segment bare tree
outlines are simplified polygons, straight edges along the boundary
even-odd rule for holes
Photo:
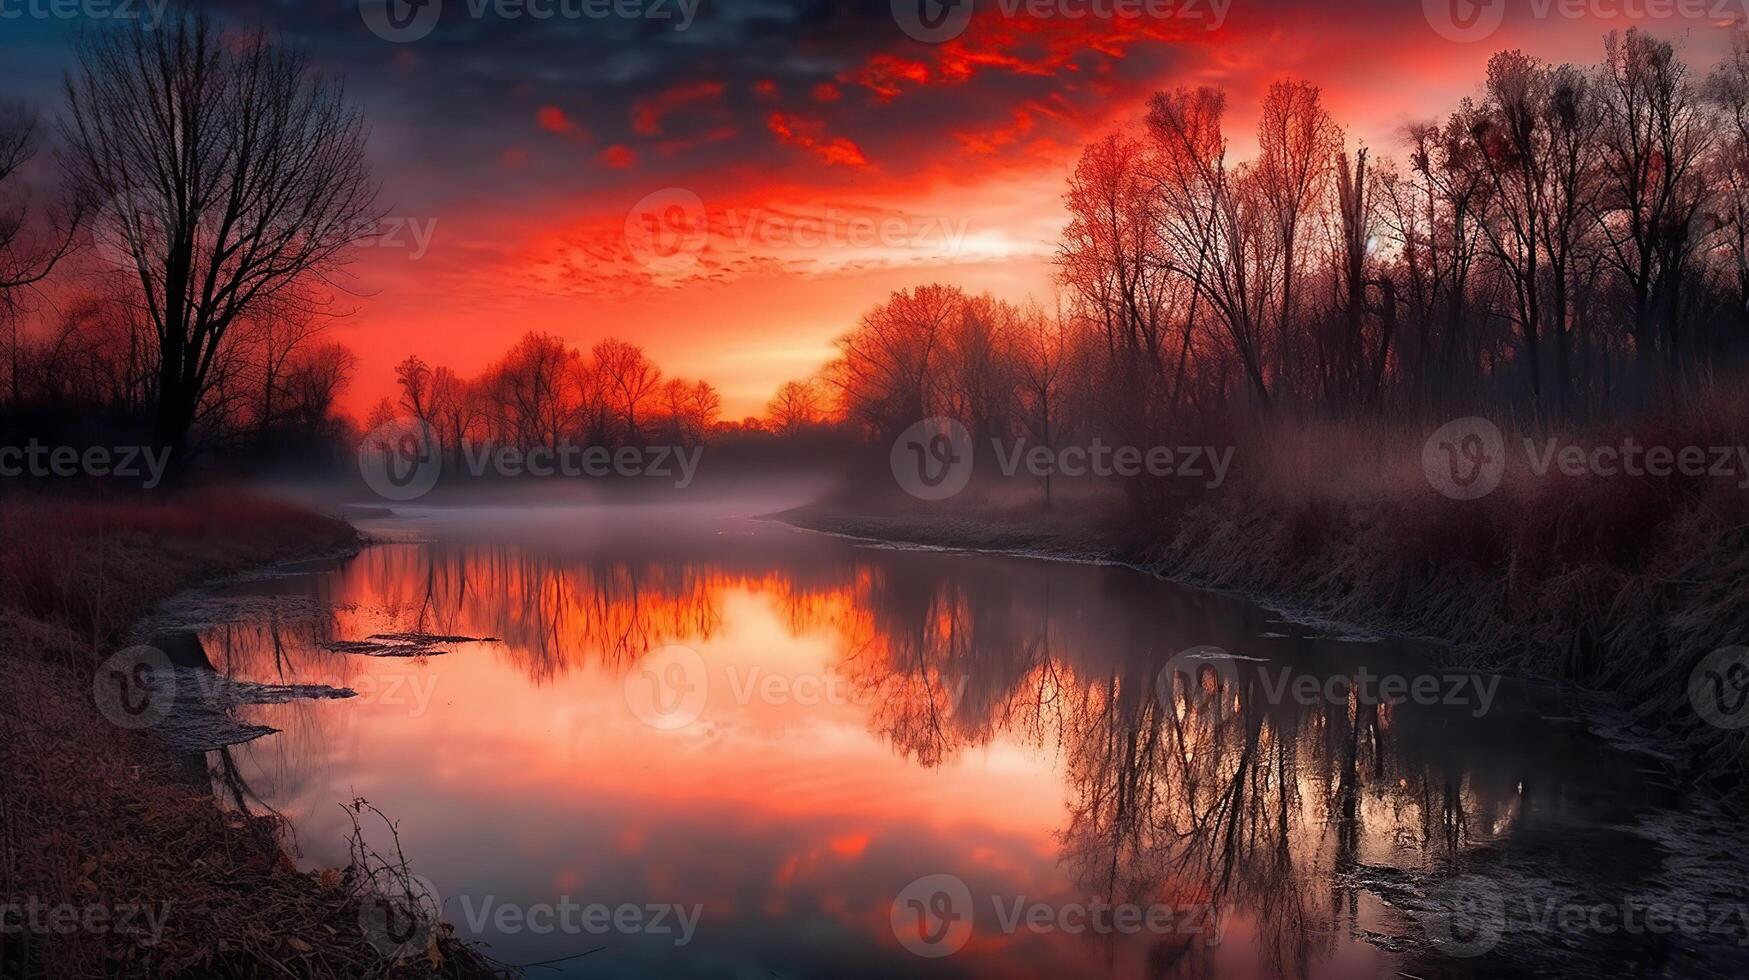
[[[66,168],[82,199],[101,201],[97,233],[116,247],[137,280],[161,350],[154,437],[161,446],[181,450],[212,380],[214,364],[233,325],[270,301],[294,302],[300,288],[320,283],[345,260],[350,245],[371,233],[379,216],[365,156],[365,127],[339,84],[314,72],[303,55],[259,33],[225,35],[201,13],[167,25],[93,34],[79,44],[80,67],[66,78]]]
[[[439,367],[432,371],[430,387],[431,410],[435,421],[436,437],[448,457],[459,467],[462,461],[463,447],[480,417],[481,403],[478,386],[459,376],[451,368]]]
[[[357,359],[350,349],[339,343],[331,342],[304,349],[294,356],[286,373],[285,387],[290,397],[288,412],[304,433],[316,434],[331,421],[338,394],[345,388],[357,366]]]
[[[606,445],[612,438],[614,412],[608,377],[592,357],[579,356],[574,363],[571,380],[578,413],[578,426],[586,443],[593,445]]]
[[[1266,359],[1269,302],[1279,270],[1280,236],[1271,233],[1270,218],[1254,172],[1245,167],[1229,170],[1226,164],[1227,142],[1222,130],[1226,96],[1216,89],[1203,88],[1155,94],[1146,121],[1156,147],[1156,181],[1160,202],[1159,233],[1163,240],[1162,259],[1174,273],[1187,277],[1210,306],[1257,402],[1267,408],[1272,402]]]
[[[818,384],[811,379],[789,381],[782,384],[765,408],[774,430],[785,435],[792,435],[818,422],[824,413],[824,398]]]
[[[1567,412],[1570,371],[1570,286],[1575,253],[1591,226],[1586,220],[1596,202],[1595,158],[1602,114],[1596,95],[1582,72],[1570,66],[1551,67],[1518,51],[1497,53],[1489,62],[1486,96],[1482,105],[1466,104],[1462,112],[1490,186],[1488,218],[1482,225],[1494,264],[1510,284],[1532,392],[1541,408],[1551,396],[1556,413]],[[1552,337],[1555,347],[1552,359],[1544,344]]]
[[[1071,340],[1069,320],[1061,314],[1048,319],[1036,308],[1026,314],[1016,341],[1018,347],[1017,370],[1019,414],[1024,430],[1041,445],[1054,449],[1064,408],[1064,391]],[[1046,508],[1052,505],[1052,473],[1047,469],[1043,477]]]
[[[662,386],[662,405],[672,429],[672,435],[677,444],[684,446],[696,445],[703,442],[711,426],[715,423],[720,412],[721,400],[715,388],[707,382],[672,378]]]
[[[885,302],[864,314],[856,328],[837,341],[840,355],[829,367],[827,379],[837,387],[853,418],[881,440],[890,440],[911,424],[931,414],[938,406],[934,396],[938,364],[951,326],[966,300],[959,288],[932,284],[893,293]]]
[[[540,446],[556,448],[575,412],[569,380],[574,374],[579,355],[558,337],[538,332],[531,332],[524,335],[488,373],[486,383],[495,412],[500,438],[525,449]]]
[[[722,408],[722,398],[715,386],[703,380],[692,382],[685,403],[687,415],[694,439],[701,443],[720,419]]]
[[[1732,264],[1739,309],[1749,310],[1749,39],[1738,36],[1733,48],[1708,79],[1706,93],[1720,115],[1724,131],[1720,138],[1717,176],[1723,184],[1719,212],[1723,248]]]
[[[596,344],[591,352],[596,369],[601,372],[613,407],[623,423],[627,439],[635,444],[643,437],[640,419],[647,401],[656,393],[661,381],[661,371],[645,354],[642,348],[621,340],[610,338]]]
[[[1582,253],[1592,249],[1597,208],[1602,188],[1597,179],[1604,106],[1585,71],[1565,64],[1551,70],[1545,126],[1549,134],[1549,177],[1543,240],[1551,277],[1550,330],[1555,347],[1552,377],[1557,412],[1564,418],[1572,413],[1574,301]]]
[[[1662,343],[1674,358],[1681,284],[1691,251],[1698,245],[1694,222],[1707,198],[1705,164],[1715,140],[1713,126],[1685,65],[1670,44],[1631,29],[1624,36],[1612,32],[1605,38],[1605,58],[1598,71],[1607,121],[1600,144],[1605,188],[1599,223],[1607,244],[1606,259],[1625,284],[1633,304],[1632,328],[1641,386],[1649,383],[1657,346]],[[1729,78],[1729,59],[1718,77]]]
[[[1087,146],[1070,178],[1065,200],[1071,218],[1058,253],[1059,276],[1097,321],[1106,340],[1110,368],[1116,378],[1109,414],[1113,422],[1149,429],[1151,412],[1171,399],[1160,387],[1163,367],[1169,357],[1169,278],[1174,270],[1167,256],[1160,254],[1160,194],[1145,163],[1149,148],[1143,141],[1124,134],[1111,134]]]
[[[1400,275],[1406,286],[1406,301],[1417,329],[1401,337],[1406,376],[1416,398],[1441,406],[1456,381],[1470,382],[1477,367],[1472,338],[1467,331],[1472,276],[1480,243],[1480,227],[1486,200],[1485,175],[1461,114],[1452,116],[1444,127],[1431,123],[1415,124],[1409,128],[1409,174],[1401,177],[1388,171],[1382,182],[1385,227],[1400,247]]]
[[[408,355],[395,368],[396,381],[401,390],[399,406],[403,411],[429,426],[435,421],[435,408],[434,375],[430,366],[417,355]]]
[[[1320,344],[1324,371],[1324,396],[1339,408],[1376,399],[1388,364],[1395,323],[1395,283],[1390,278],[1372,279],[1371,243],[1376,217],[1376,181],[1368,171],[1368,151],[1363,147],[1356,150],[1352,165],[1346,153],[1336,156],[1336,196],[1337,236],[1332,284],[1336,291],[1337,315],[1332,318],[1332,335]],[[1365,318],[1368,285],[1378,285],[1382,294],[1379,334],[1369,343]]]
[[[986,294],[967,298],[960,306],[959,315],[950,320],[938,366],[937,390],[946,413],[964,422],[977,444],[1006,434],[1015,412],[1016,371],[1015,356],[1019,346],[1021,327],[1019,313],[1013,306]]]
[[[17,291],[40,283],[50,275],[59,262],[74,250],[76,229],[84,209],[75,206],[66,213],[48,216],[48,226],[32,235],[31,209],[21,194],[16,200],[0,201],[0,317],[16,313],[15,295]],[[21,106],[0,101],[0,189],[11,191],[10,183],[34,154],[37,124],[34,115]]]
[[[280,316],[270,309],[246,322],[249,344],[255,353],[259,402],[255,409],[257,435],[262,438],[277,421],[277,414],[288,407],[280,399],[288,372],[296,356],[320,331],[320,323],[305,311],[293,309]]]
[[[1284,80],[1273,83],[1263,103],[1258,132],[1260,152],[1254,169],[1254,184],[1268,219],[1279,258],[1279,304],[1275,312],[1277,343],[1276,351],[1278,392],[1290,379],[1290,370],[1298,360],[1294,340],[1295,327],[1302,321],[1297,300],[1300,277],[1301,230],[1323,203],[1333,160],[1341,152],[1340,135],[1322,104],[1320,89],[1307,83]]]

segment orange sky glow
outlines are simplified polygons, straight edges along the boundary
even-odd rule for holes
[[[1010,17],[982,1],[964,35],[942,44],[922,44],[899,33],[848,58],[817,52],[830,71],[723,72],[682,61],[669,82],[605,106],[583,91],[523,80],[498,98],[492,132],[455,134],[454,147],[484,166],[465,171],[442,154],[400,158],[381,171],[386,211],[407,223],[397,238],[363,250],[349,268],[336,333],[362,360],[344,407],[359,417],[393,389],[393,364],[410,352],[472,376],[528,330],[549,331],[582,348],[610,335],[641,343],[668,374],[711,380],[722,392],[725,419],[757,415],[779,383],[815,372],[831,355],[833,340],[891,291],[932,280],[1051,307],[1064,182],[1086,140],[1138,118],[1149,93],[1163,86],[1213,84],[1228,90],[1231,158],[1249,157],[1257,101],[1269,82],[1286,76],[1314,81],[1350,139],[1391,157],[1405,123],[1443,116],[1479,87],[1490,54],[1513,46],[1551,61],[1596,61],[1605,31],[1637,25],[1677,41],[1692,62],[1705,67],[1742,31],[1743,17],[1696,19],[1546,14],[1528,2],[1508,7],[1502,26],[1480,42],[1456,43],[1431,28],[1426,5],[1411,2],[1323,8],[1235,1],[1218,30],[1197,19],[1066,20]],[[384,77],[427,95],[444,81],[417,44],[377,49]],[[393,90],[366,98],[376,139],[405,145],[417,119],[397,117]]]

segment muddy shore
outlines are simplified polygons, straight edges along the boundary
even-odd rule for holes
[[[347,522],[281,503],[234,493],[201,493],[177,497],[107,501],[9,500],[0,502],[0,537],[10,542],[0,563],[0,662],[9,682],[0,686],[0,893],[18,913],[0,937],[0,976],[23,978],[78,976],[480,977],[498,975],[482,957],[440,932],[418,955],[386,956],[361,915],[368,900],[340,868],[300,873],[287,852],[292,843],[285,823],[272,813],[246,812],[217,800],[200,752],[178,751],[170,735],[103,709],[102,665],[130,642],[130,634],[159,604],[190,588],[266,566],[356,551],[363,541]]]

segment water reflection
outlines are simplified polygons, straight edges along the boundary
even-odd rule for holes
[[[1586,763],[1592,744],[1551,731],[1517,700],[1478,717],[1466,707],[1270,701],[1258,670],[1284,665],[1320,676],[1368,669],[1413,671],[1416,651],[1317,638],[1233,599],[1171,587],[1121,569],[864,547],[761,523],[682,514],[558,511],[426,516],[413,540],[379,544],[323,575],[237,588],[201,636],[219,669],[249,679],[343,684],[361,698],[260,707],[257,719],[283,731],[217,759],[235,803],[274,807],[291,817],[311,866],[344,861],[342,801],[362,794],[400,819],[407,853],[447,897],[449,918],[506,962],[533,962],[608,947],[566,967],[579,975],[846,975],[1381,976],[1403,922],[1387,901],[1393,877],[1460,866],[1467,850],[1502,840],[1524,823],[1560,826],[1602,785],[1631,777]],[[697,936],[681,947],[669,935],[540,935],[472,920],[488,903],[551,903],[567,897],[579,902],[703,904]],[[1219,910],[1219,934],[1200,929],[1113,935],[1002,929],[995,902],[1107,902]],[[941,872],[965,881],[975,905],[972,941],[949,958],[919,959],[898,943],[888,912],[910,880]],[[640,724],[626,704],[625,681],[645,652],[671,643],[696,648],[707,667],[709,699],[696,721],[670,732]],[[322,644],[385,631],[496,637],[423,660],[383,660],[329,653]],[[1160,672],[1174,652],[1211,643],[1251,656],[1236,688]]]

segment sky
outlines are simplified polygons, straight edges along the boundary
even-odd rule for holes
[[[862,313],[899,288],[935,281],[1051,306],[1064,183],[1084,143],[1139,118],[1150,92],[1177,84],[1225,87],[1233,158],[1248,156],[1258,98],[1274,79],[1313,81],[1350,141],[1393,156],[1406,123],[1442,117],[1479,87],[1490,54],[1514,47],[1553,62],[1595,62],[1607,30],[1638,26],[1678,43],[1692,63],[1708,65],[1744,32],[1749,0],[1056,0],[861,0],[421,0],[288,0],[245,3],[211,0],[204,5],[227,22],[265,26],[306,50],[317,69],[341,76],[370,123],[370,154],[386,220],[343,272],[330,333],[357,351],[361,365],[344,407],[359,415],[393,389],[393,365],[409,352],[471,376],[531,329],[553,333],[582,348],[611,335],[641,344],[668,374],[711,380],[722,392],[726,418],[757,414],[779,383],[815,372]],[[0,95],[55,114],[72,37],[120,15],[160,16],[164,0],[0,0]]]

